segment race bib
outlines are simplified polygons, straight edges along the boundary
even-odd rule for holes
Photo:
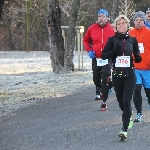
[[[130,56],[118,56],[116,59],[115,67],[130,67]]]
[[[144,53],[144,48],[143,43],[138,43],[139,48],[140,52],[140,53]]]
[[[97,59],[97,66],[103,66],[107,64],[108,64],[108,59],[102,60],[104,59],[98,58]]]

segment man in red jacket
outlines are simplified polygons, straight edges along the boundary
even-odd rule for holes
[[[107,42],[108,38],[114,35],[115,33],[114,29],[113,28],[108,21],[108,13],[106,10],[102,9],[101,8],[98,12],[98,21],[94,24],[91,25],[87,30],[84,37],[83,42],[85,48],[88,53],[89,57],[92,58],[92,65],[93,77],[93,81],[96,86],[97,87],[101,88],[101,90],[103,101],[101,107],[101,111],[105,111],[108,109],[106,103],[106,101],[108,97],[109,88],[108,83],[109,76],[111,75],[111,60],[103,60],[102,61],[101,56],[103,49]],[[96,97],[100,95],[100,90],[99,93],[96,93]]]

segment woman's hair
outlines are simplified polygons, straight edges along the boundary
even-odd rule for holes
[[[124,19],[128,26],[129,29],[130,27],[129,21],[130,22],[128,18],[124,15],[120,15],[114,20],[114,24],[116,28],[117,22],[118,21],[122,19]]]

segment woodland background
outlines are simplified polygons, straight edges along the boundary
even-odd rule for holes
[[[8,51],[13,50],[18,51],[22,50],[33,51],[49,51],[49,44],[47,26],[49,14],[49,4],[51,0],[12,0],[10,1],[5,1],[2,10],[1,18],[0,23],[0,51]],[[80,7],[78,13],[76,25],[80,26],[84,26],[86,31],[88,26],[95,22],[97,18],[97,13],[100,8],[108,9],[109,14],[111,23],[115,17],[120,13],[124,6],[122,4],[120,0],[117,0],[116,6],[113,5],[114,0],[111,1],[109,0],[80,0]],[[69,18],[70,20],[69,14],[72,8],[72,4],[73,0],[59,0],[59,5],[61,9],[61,26],[68,26]],[[129,2],[133,2],[132,8],[131,8],[133,12],[138,10],[145,11],[150,5],[150,0],[132,0]],[[132,25],[132,18],[131,23]]]

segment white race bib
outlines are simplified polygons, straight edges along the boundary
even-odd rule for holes
[[[102,60],[104,59],[98,58],[97,59],[97,66],[103,66],[107,64],[108,64],[108,59]]]
[[[143,43],[138,43],[139,48],[140,52],[140,53],[144,53],[144,48]]]
[[[116,59],[115,67],[130,67],[130,56],[118,56]]]

